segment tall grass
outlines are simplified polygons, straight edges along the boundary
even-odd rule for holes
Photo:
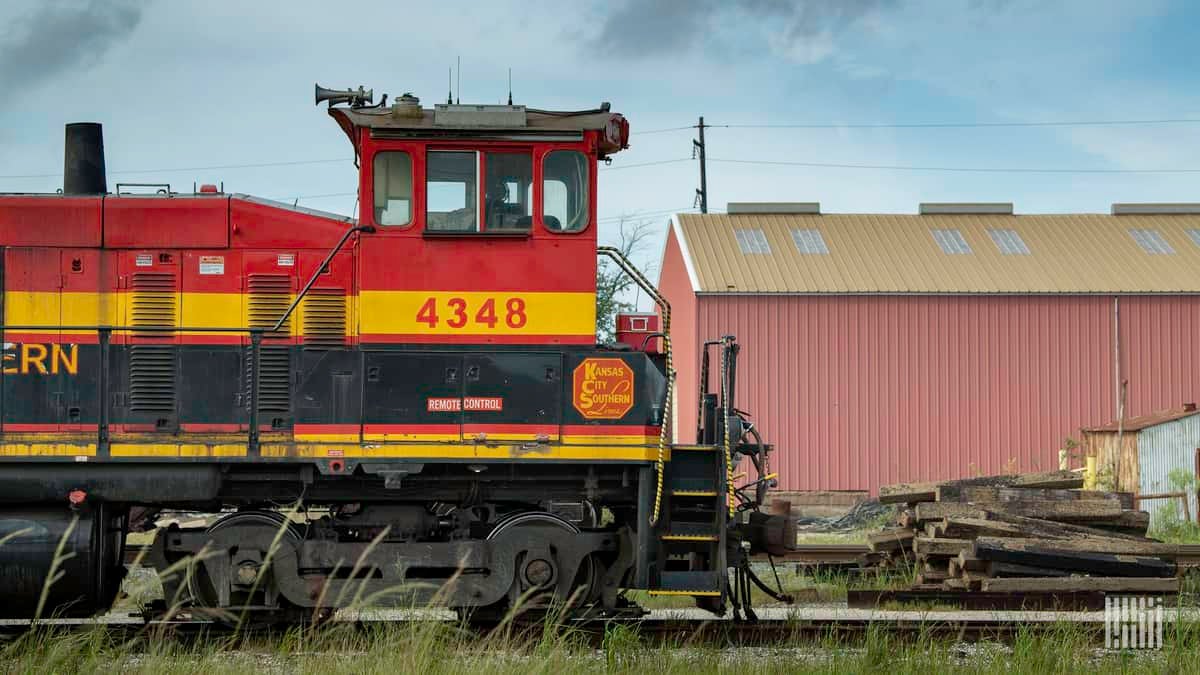
[[[1056,626],[1047,631],[1025,630],[1009,643],[962,643],[925,634],[900,636],[883,627],[873,627],[864,634],[851,637],[803,634],[773,645],[704,644],[686,637],[662,645],[629,624],[612,624],[597,637],[563,625],[497,629],[484,635],[454,622],[417,621],[400,624],[327,624],[319,628],[293,628],[271,635],[248,634],[232,638],[184,639],[146,632],[130,640],[101,628],[80,632],[60,632],[44,626],[0,647],[4,672],[35,673],[226,673],[458,673],[471,672],[535,674],[652,672],[667,673],[749,672],[762,673],[989,673],[1061,673],[1200,672],[1200,641],[1193,626],[1168,631],[1166,649],[1150,652],[1108,652],[1096,647],[1095,635],[1074,625]]]
[[[747,671],[767,673],[962,673],[1200,672],[1200,626],[1181,623],[1168,625],[1166,649],[1150,653],[1108,652],[1097,649],[1095,632],[1074,624],[1023,630],[1009,643],[962,644],[925,628],[915,635],[898,635],[879,623],[856,636],[831,628],[817,635],[797,621],[792,635],[770,644],[737,644],[730,633],[717,645],[688,634],[667,640],[643,634],[637,624],[611,623],[599,632],[569,621],[569,602],[550,606],[535,623],[528,620],[527,606],[544,607],[538,599],[527,595],[516,600],[507,616],[487,632],[462,622],[425,619],[397,623],[315,622],[269,632],[251,631],[245,614],[227,617],[235,631],[193,636],[173,633],[171,627],[153,623],[131,634],[102,626],[72,632],[41,622],[0,646],[0,671],[19,673],[220,673],[451,673],[474,672],[537,674],[641,672],[694,673]],[[909,583],[905,571],[893,578],[850,580],[841,575],[785,575],[785,587],[825,588],[832,597],[857,584]],[[377,601],[360,588],[339,590],[342,603],[363,611]],[[197,560],[184,560],[164,572],[187,575],[195,571]],[[355,579],[382,535],[352,564]],[[169,615],[179,613],[185,597],[168,598]],[[46,589],[57,579],[57,569],[51,569]],[[413,607],[410,615],[420,616],[427,607]],[[276,536],[268,561],[283,539]],[[68,555],[60,545],[55,559]]]

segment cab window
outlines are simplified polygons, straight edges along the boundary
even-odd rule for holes
[[[383,226],[406,226],[412,221],[412,164],[410,155],[406,152],[390,151],[376,154],[373,161],[374,189],[374,212],[375,224]]]
[[[486,152],[484,158],[486,181],[484,214],[487,231],[525,231],[530,229],[532,224],[532,190],[533,176],[531,155],[523,153],[499,152]]]
[[[543,205],[543,221],[548,230],[560,232],[577,232],[586,228],[589,218],[588,158],[585,154],[575,151],[554,151],[547,154],[544,160]]]
[[[451,151],[431,151],[427,154],[426,169],[426,227],[428,231],[445,232],[471,232],[478,231],[477,187],[478,183],[478,160],[475,152]]]

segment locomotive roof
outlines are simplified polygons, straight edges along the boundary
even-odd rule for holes
[[[495,139],[544,138],[548,140],[581,140],[584,131],[600,131],[599,148],[602,157],[628,147],[628,124],[622,115],[610,111],[606,102],[600,108],[580,111],[556,111],[529,109],[524,106],[498,105],[438,105],[432,109],[401,105],[353,108],[332,106],[328,111],[347,134],[358,151],[355,129],[366,128],[376,137],[462,137]]]

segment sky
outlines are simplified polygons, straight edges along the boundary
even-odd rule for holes
[[[824,212],[914,212],[922,201],[1005,201],[1019,213],[1106,212],[1112,202],[1200,201],[1200,123],[1116,125],[993,126],[1030,123],[1200,119],[1200,51],[1194,46],[1200,3],[1162,0],[751,0],[407,2],[88,0],[4,0],[0,16],[0,192],[53,191],[61,186],[63,124],[76,121],[103,122],[110,182],[170,182],[173,189],[190,190],[194,181],[338,213],[354,212],[356,176],[347,139],[312,98],[314,81],[333,89],[364,85],[379,94],[415,93],[428,108],[448,95],[448,69],[461,59],[461,101],[502,103],[511,67],[514,102],[536,108],[581,109],[608,102],[631,123],[631,146],[600,171],[600,239],[613,240],[621,220],[648,221],[661,237],[670,213],[693,208],[699,165],[690,157],[697,118],[715,126],[707,131],[709,209],[720,212],[729,201],[819,201]],[[1070,169],[1066,172],[862,169],[828,164],[965,169]],[[649,243],[643,263],[653,268],[660,243]],[[231,164],[295,163],[287,166],[231,168]],[[992,125],[930,129],[929,123]]]

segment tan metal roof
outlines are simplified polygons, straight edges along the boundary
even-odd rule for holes
[[[724,293],[975,293],[1006,294],[1049,293],[1200,293],[1200,247],[1187,230],[1200,230],[1200,215],[1132,215],[1078,214],[1040,215],[774,214],[702,215],[680,213],[671,222],[680,241],[695,291]],[[793,229],[818,229],[829,254],[802,254],[793,239]],[[740,229],[761,229],[771,252],[743,254],[735,232]],[[957,229],[971,250],[967,254],[946,254],[933,235],[937,229]],[[1029,251],[1029,255],[1004,255],[989,230],[1014,230]],[[1135,239],[1130,230],[1156,230],[1173,252],[1149,254]],[[756,234],[743,235],[753,250],[760,240]]]

